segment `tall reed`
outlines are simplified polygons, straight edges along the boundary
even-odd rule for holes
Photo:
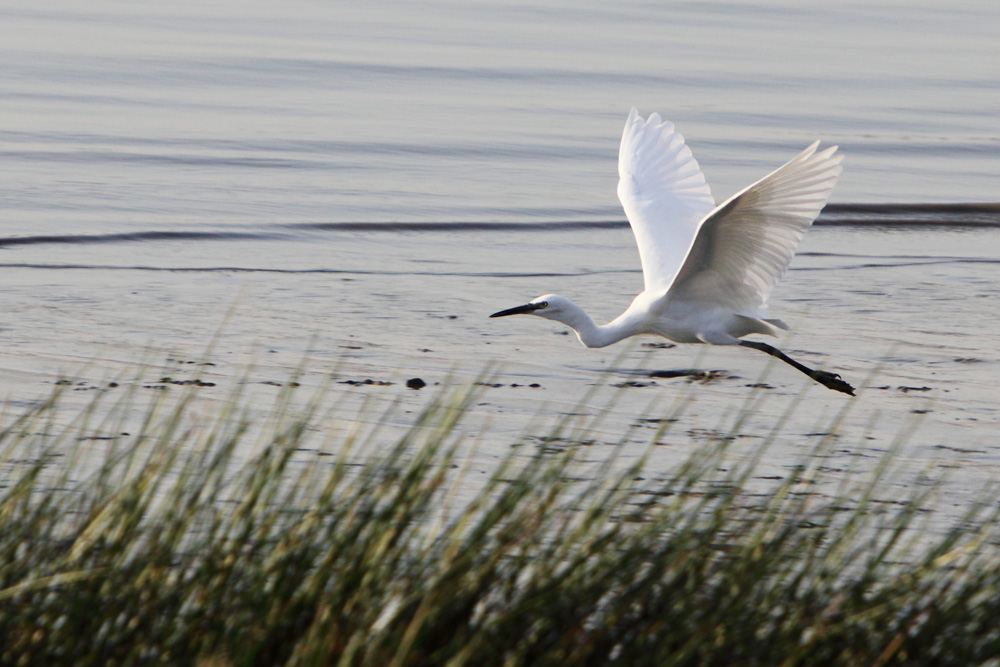
[[[397,437],[378,429],[330,428],[331,420],[359,424],[322,391],[300,406],[293,387],[283,392],[271,417],[255,424],[244,396],[205,406],[193,387],[152,402],[137,421],[135,393],[110,406],[94,405],[61,427],[59,395],[11,419],[0,435],[0,661],[5,664],[422,665],[620,664],[624,665],[977,664],[1000,657],[1000,569],[997,550],[995,494],[988,494],[960,521],[933,538],[920,531],[921,496],[910,497],[889,517],[872,506],[873,493],[885,480],[892,457],[862,485],[848,484],[832,498],[798,492],[822,476],[821,457],[804,457],[795,471],[763,493],[747,493],[757,464],[753,459],[726,465],[730,432],[651,484],[643,462],[582,471],[572,423],[555,423],[532,456],[514,447],[483,482],[473,482],[465,470],[474,442],[459,426],[476,395],[474,389],[448,388]]]

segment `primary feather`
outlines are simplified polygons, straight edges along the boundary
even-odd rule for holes
[[[669,290],[671,299],[714,303],[746,316],[761,315],[772,290],[786,271],[802,237],[824,206],[841,172],[842,155],[836,155],[836,145],[817,153],[818,140],[786,164],[729,198],[702,220],[682,266]]]
[[[698,164],[671,122],[663,122],[655,112],[645,121],[633,106],[625,126],[620,147],[618,195],[631,226],[639,249],[646,290],[666,289],[673,281],[681,267],[697,231],[699,223],[716,205]]]

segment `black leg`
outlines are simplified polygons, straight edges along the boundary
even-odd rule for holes
[[[762,351],[787,363],[816,381],[833,390],[839,391],[854,396],[854,388],[848,383],[841,379],[839,375],[824,371],[811,369],[792,359],[776,348],[766,343],[751,341],[740,340],[739,345]]]

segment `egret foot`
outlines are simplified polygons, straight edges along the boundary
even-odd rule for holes
[[[779,350],[766,343],[755,341],[740,340],[739,345],[764,352],[787,363],[816,381],[831,389],[854,396],[854,387],[842,379],[839,375],[825,371],[812,369],[792,359]]]
[[[820,370],[813,370],[809,375],[811,378],[830,389],[838,391],[854,396],[854,387],[842,379],[840,375]]]

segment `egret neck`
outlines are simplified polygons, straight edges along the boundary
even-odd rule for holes
[[[640,332],[627,311],[611,322],[604,325],[597,325],[586,311],[569,299],[557,295],[551,294],[540,297],[529,303],[494,313],[489,317],[493,318],[519,314],[530,314],[563,323],[574,330],[582,344],[589,348],[601,348],[615,343]]]

